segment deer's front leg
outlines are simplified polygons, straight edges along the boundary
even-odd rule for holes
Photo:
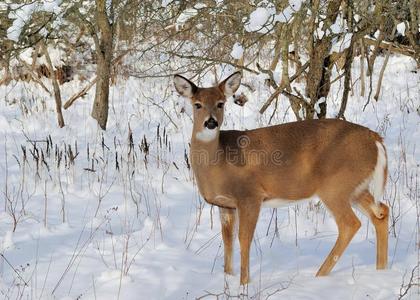
[[[235,231],[235,220],[236,210],[227,208],[219,208],[220,216],[222,231],[222,235],[224,246],[224,272],[228,274],[233,274],[232,260],[233,254],[233,247]]]
[[[241,254],[241,270],[240,281],[241,285],[246,285],[249,281],[249,256],[250,248],[258,218],[261,205],[259,202],[244,204],[238,208],[239,222],[239,238]]]

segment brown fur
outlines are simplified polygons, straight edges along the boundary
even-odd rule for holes
[[[348,122],[335,119],[313,120],[302,121],[245,131],[218,131],[215,139],[210,141],[202,141],[196,138],[196,133],[203,129],[203,122],[212,115],[222,124],[223,120],[223,109],[217,108],[217,103],[225,101],[224,86],[229,78],[214,88],[198,88],[194,86],[189,96],[192,102],[202,104],[202,109],[194,109],[194,124],[191,145],[191,158],[192,166],[201,194],[207,202],[221,207],[222,232],[225,249],[225,273],[232,273],[232,254],[235,217],[234,211],[238,209],[239,225],[239,237],[241,252],[241,284],[246,284],[249,280],[249,251],[260,209],[264,201],[276,198],[291,200],[297,200],[318,195],[334,217],[339,231],[337,242],[317,273],[318,276],[327,275],[332,269],[361,225],[351,207],[353,201],[371,218],[377,233],[377,268],[381,269],[386,267],[387,259],[387,229],[388,209],[385,204],[380,204],[385,216],[381,220],[373,214],[371,206],[373,198],[368,191],[364,191],[354,199],[354,192],[373,172],[377,162],[378,152],[376,141],[382,143],[381,136],[367,128]]]

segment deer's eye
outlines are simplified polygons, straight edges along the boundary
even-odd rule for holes
[[[203,108],[201,107],[203,106],[199,103],[194,103],[194,107],[197,109]]]
[[[217,104],[217,108],[223,108],[224,106],[224,102],[220,102]]]

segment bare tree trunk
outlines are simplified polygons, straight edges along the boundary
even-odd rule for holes
[[[362,39],[361,41],[360,39],[360,71],[361,89],[360,94],[363,98],[365,95],[365,72],[364,68],[365,52],[365,46]]]
[[[341,104],[337,118],[344,119],[345,119],[344,113],[346,109],[347,105],[348,97],[351,87],[350,88],[351,78],[351,67],[353,60],[353,51],[354,43],[353,38],[348,49],[346,49],[346,56],[344,68],[344,76],[345,74],[344,83],[344,88],[342,100]]]
[[[352,89],[351,84],[351,68],[353,60],[353,54],[356,37],[352,35],[349,47],[344,50],[345,54],[344,75],[345,76],[344,81],[344,88],[342,100],[337,118],[345,119],[344,115],[347,105],[349,93]],[[353,33],[353,5],[352,0],[347,0],[347,21],[348,27]],[[363,58],[361,60],[363,63]]]
[[[55,101],[56,105],[56,109],[58,122],[59,127],[61,128],[65,126],[64,120],[62,112],[62,103],[60,90],[59,85],[56,79],[53,66],[49,55],[47,47],[44,42],[41,42],[41,47],[42,51],[45,56],[48,68],[50,73],[50,77],[53,87]]]
[[[380,46],[385,37],[384,30],[384,24],[382,21],[379,28],[379,35],[375,43],[374,48],[370,57],[368,55],[368,62],[367,75],[371,77],[374,71],[374,69],[373,71],[375,61],[378,54],[381,49]]]
[[[377,89],[374,98],[377,102],[378,101],[382,84],[382,82],[385,70],[391,53],[392,43],[390,43],[383,65],[380,71],[379,78],[377,86]],[[394,24],[394,27],[391,36],[391,40],[393,40],[395,35],[396,29],[397,24]]]
[[[282,73],[280,86],[284,87],[285,90],[290,93],[292,91],[290,83],[289,72],[289,44],[288,33],[287,28],[286,28],[283,33],[282,40],[281,52],[282,68]],[[302,119],[299,114],[301,107],[301,105],[295,101],[292,101],[289,97],[289,101],[293,112],[294,112],[295,116],[298,121],[301,121]]]
[[[99,35],[94,36],[95,41],[97,70],[97,76],[96,91],[91,116],[96,119],[100,127],[105,131],[108,117],[109,97],[109,87],[113,49],[113,34],[112,25],[109,20],[106,9],[105,0],[96,0],[96,25],[99,32]]]
[[[0,56],[0,70],[4,68],[4,73],[3,78],[0,79],[0,85],[8,85],[9,83],[12,79],[12,75],[10,72],[10,66],[11,52],[7,49],[13,48],[12,41],[5,39],[7,40],[2,40],[2,51],[0,50],[1,55]]]
[[[418,10],[419,5],[419,1],[417,0],[409,0],[410,18],[410,26],[409,26],[411,30],[406,32],[406,34],[409,39],[410,43],[414,49],[415,51],[415,55],[414,57],[417,63],[417,67],[420,68],[420,45],[416,36],[418,35],[418,29],[420,24],[419,20],[420,14]],[[408,21],[405,26],[408,27]]]
[[[280,59],[281,53],[281,43],[280,30],[280,26],[278,26],[278,28],[276,31],[276,36],[278,37],[275,44],[274,49],[274,56],[270,65],[270,70],[274,72]]]
[[[315,105],[320,98],[324,97],[328,94],[330,86],[329,65],[329,52],[331,47],[332,37],[329,35],[325,35],[321,38],[312,42],[310,57],[309,71],[306,77],[307,81],[306,86],[306,94],[310,99],[310,103],[311,109],[306,112],[306,119],[312,119],[314,116],[314,109]],[[332,23],[333,25],[337,17],[342,0],[337,0],[333,1],[328,2],[326,21],[324,25],[327,29]],[[320,114],[318,114],[319,119],[325,117],[326,113],[326,101],[322,105]],[[315,1],[314,4],[313,10],[317,10],[319,6],[319,2]]]

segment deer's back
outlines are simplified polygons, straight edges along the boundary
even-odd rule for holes
[[[255,180],[254,183],[262,185],[261,189],[273,194],[268,197],[303,198],[312,196],[323,183],[335,178],[334,176],[345,178],[347,173],[353,182],[349,182],[349,188],[354,188],[370,175],[375,168],[377,153],[376,141],[382,142],[381,136],[365,127],[341,120],[331,119],[323,120],[311,120],[289,123],[246,131],[221,131],[220,138],[220,146],[226,154],[226,163],[222,166],[227,174],[231,170],[233,174],[243,173],[246,180]],[[277,190],[283,195],[277,195]]]

